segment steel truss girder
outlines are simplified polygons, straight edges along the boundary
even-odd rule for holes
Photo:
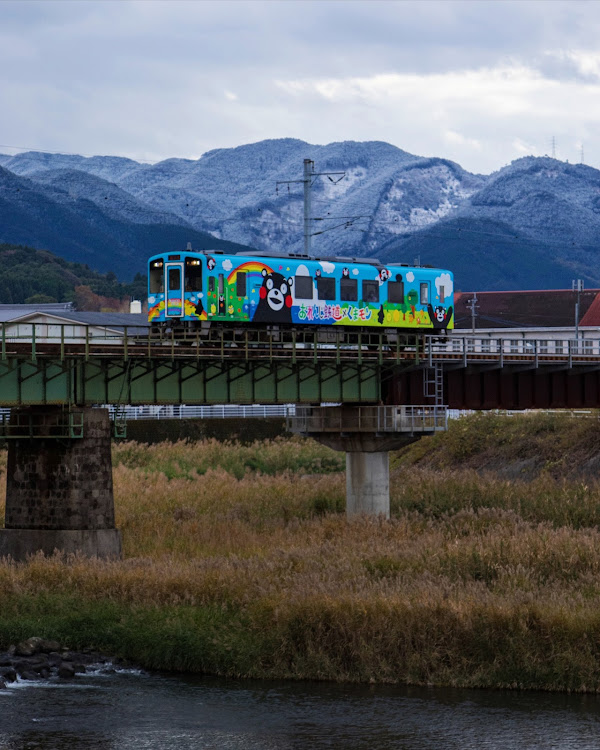
[[[150,360],[140,358],[106,357],[86,360],[76,356],[63,358],[39,357],[35,363],[18,357],[9,357],[0,368],[0,406],[56,404],[79,405],[106,403],[314,403],[322,401],[377,402],[380,397],[382,379],[390,366],[380,366],[371,361],[361,365],[357,362],[337,364],[333,361],[249,361],[243,358],[235,359],[204,361],[193,358],[174,360],[167,356]]]

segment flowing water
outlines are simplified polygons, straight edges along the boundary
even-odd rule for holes
[[[233,681],[223,679],[144,674],[132,669],[110,674],[98,672],[81,676],[73,682],[19,682],[0,692],[0,750],[186,750],[190,749],[263,750],[329,749],[338,750],[598,750],[600,746],[600,697],[521,692],[425,689],[302,682]]]

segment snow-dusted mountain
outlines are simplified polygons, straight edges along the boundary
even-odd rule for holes
[[[75,170],[111,181],[148,207],[160,212],[173,214],[197,230],[209,232],[217,237],[265,249],[299,251],[302,247],[303,192],[301,184],[275,186],[277,182],[302,178],[303,158],[312,158],[317,172],[345,172],[346,176],[337,183],[325,176],[315,178],[312,195],[315,232],[322,232],[313,241],[315,252],[365,255],[376,250],[384,238],[413,231],[432,224],[459,208],[469,196],[484,184],[484,178],[467,173],[454,163],[441,159],[422,159],[383,142],[348,142],[317,146],[293,139],[282,139],[208,152],[197,160],[169,159],[151,166],[113,157],[89,158],[29,152],[12,157],[0,156],[0,164],[18,174],[55,186],[72,182]],[[343,229],[333,230],[341,222]]]
[[[138,272],[145,272],[147,258],[169,247],[182,248],[190,241],[195,248],[212,248],[233,252],[245,249],[243,246],[216,239],[185,224],[179,217],[165,216],[145,207],[126,193],[123,201],[122,191],[111,183],[107,183],[109,189],[104,191],[105,201],[98,190],[100,179],[77,172],[72,193],[67,190],[71,181],[60,181],[61,187],[20,176],[0,166],[0,241],[51,251],[67,260],[86,264],[99,271],[115,271],[121,278],[129,280]],[[80,196],[78,191],[91,180],[91,198]],[[137,203],[136,222],[127,218],[127,214],[134,208]],[[44,180],[50,180],[49,173],[45,173]]]
[[[422,262],[446,266],[455,270],[459,289],[540,288],[569,285],[572,278],[582,277],[590,284],[600,285],[600,171],[585,165],[572,165],[547,158],[526,157],[489,176],[471,174],[447,159],[417,157],[384,142],[346,142],[317,146],[293,139],[281,139],[207,152],[198,160],[170,159],[151,165],[117,157],[87,157],[29,152],[14,156],[0,155],[5,174],[27,178],[28,189],[22,193],[20,205],[13,194],[13,210],[20,211],[33,193],[106,234],[115,231],[126,249],[109,248],[102,267],[122,267],[118,253],[127,253],[128,232],[145,227],[145,237],[154,241],[136,245],[136,259],[159,242],[175,242],[178,236],[202,248],[219,239],[259,248],[286,252],[302,250],[303,185],[284,181],[301,179],[304,158],[314,160],[316,173],[345,172],[344,179],[316,174],[312,190],[313,250],[317,254],[364,255],[409,262],[419,255]],[[19,241],[6,236],[5,221],[0,210],[0,240]],[[38,247],[44,242],[27,233]],[[56,243],[50,249],[62,253]],[[158,228],[170,227],[164,234]]]

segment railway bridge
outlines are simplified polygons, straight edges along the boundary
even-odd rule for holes
[[[513,342],[500,339],[492,345],[468,336],[426,337],[415,347],[407,338],[388,336],[385,331],[372,333],[261,330],[252,328],[212,329],[205,338],[197,331],[185,337],[138,335],[125,329],[120,335],[86,329],[74,336],[67,326],[42,324],[0,325],[0,406],[11,407],[11,418],[0,425],[0,433],[9,443],[5,527],[0,533],[0,555],[21,559],[36,551],[79,551],[92,556],[119,557],[121,537],[115,528],[110,451],[111,430],[107,410],[91,408],[100,404],[297,404],[297,414],[289,427],[347,453],[347,511],[389,514],[388,450],[446,428],[446,407],[480,409],[600,407],[600,342],[571,342],[559,352],[548,353],[538,341],[516,350]]]

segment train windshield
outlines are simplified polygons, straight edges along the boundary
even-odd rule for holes
[[[160,260],[155,260],[150,263],[149,276],[149,290],[151,294],[156,294],[164,292],[164,263],[162,259]]]

